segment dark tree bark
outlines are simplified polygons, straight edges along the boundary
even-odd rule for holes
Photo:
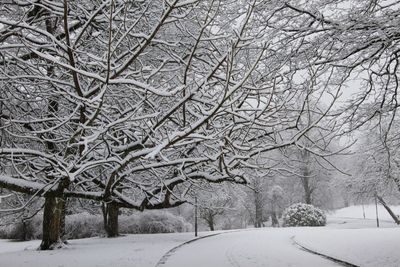
[[[67,237],[66,234],[65,223],[67,208],[67,199],[68,198],[64,197],[61,202],[60,205],[61,210],[60,223],[60,237],[64,244],[65,243],[66,245],[67,241]]]
[[[311,179],[308,177],[302,177],[302,182],[304,190],[304,199],[306,204],[312,204],[312,191],[310,187],[309,179]]]
[[[104,203],[102,207],[103,212],[104,226],[106,232],[106,236],[110,238],[119,236],[118,218],[119,214],[119,208],[117,205],[113,204],[108,204]]]
[[[210,231],[214,231],[215,230],[214,223],[214,216],[211,214],[209,214],[207,221],[208,225],[210,229]]]
[[[46,197],[45,200],[43,220],[43,233],[42,242],[39,248],[41,250],[49,250],[61,247],[62,243],[60,234],[61,218],[62,208],[64,201],[62,198]]]
[[[202,208],[200,211],[200,217],[205,220],[211,232],[215,230],[215,226],[216,216],[220,215],[224,212],[221,210],[214,210],[211,208]]]

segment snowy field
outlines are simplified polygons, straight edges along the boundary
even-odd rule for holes
[[[184,242],[193,239],[193,233],[140,235],[130,235],[114,239],[98,238],[71,240],[67,248],[54,251],[36,251],[40,241],[18,242],[13,242],[5,240],[0,240],[0,266],[36,266],[40,267],[55,266],[73,267],[90,266],[113,266],[117,267],[131,266],[144,267],[165,266],[184,267],[217,266],[221,267],[230,266],[241,266],[245,267],[258,266],[342,266],[337,263],[301,249],[299,245],[322,254],[348,262],[358,266],[400,266],[400,255],[397,250],[400,245],[400,231],[383,209],[378,210],[382,228],[376,228],[375,211],[373,206],[365,206],[366,219],[363,219],[362,206],[357,206],[336,211],[328,216],[328,223],[327,227],[311,228],[274,228],[248,229],[240,231],[223,232],[222,234],[202,239],[182,246],[165,256],[168,251]],[[400,214],[400,207],[392,207],[396,214]],[[200,236],[212,234],[211,232],[203,232]]]
[[[357,218],[362,219],[364,218],[363,214],[365,214],[365,218],[370,219],[376,219],[376,213],[375,206],[373,205],[365,205],[364,208],[360,205],[361,206],[353,206],[337,210],[331,214],[328,214],[328,217],[335,218]],[[378,206],[378,215],[379,219],[388,221],[392,222],[392,219],[388,213],[383,206],[379,205]],[[396,215],[400,215],[400,206],[391,206],[391,208]]]

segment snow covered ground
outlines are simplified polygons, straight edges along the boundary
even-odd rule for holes
[[[378,229],[376,225],[376,217],[375,206],[371,205],[365,206],[354,206],[338,210],[328,216],[328,225],[321,231],[310,232],[306,231],[297,233],[294,239],[301,245],[307,248],[320,253],[349,262],[355,265],[369,267],[396,267],[400,266],[400,256],[398,252],[400,245],[400,228],[395,224],[390,216],[382,206],[378,206],[378,214],[380,225]],[[395,214],[400,214],[400,206],[391,207]],[[365,213],[365,220],[363,214],[363,209]]]
[[[365,214],[365,218],[370,219],[376,219],[376,214],[375,205],[364,205],[364,208],[360,205],[356,206],[352,206],[345,208],[344,208],[337,210],[330,214],[328,214],[328,217],[333,218],[357,218],[362,219],[364,218],[363,214]],[[383,206],[379,205],[378,206],[378,215],[379,219],[383,220],[392,221],[392,219],[388,213]],[[392,211],[397,215],[400,215],[400,206],[391,206]]]
[[[400,266],[400,255],[397,251],[400,246],[400,229],[391,220],[384,209],[380,211],[380,218],[381,228],[376,228],[376,224],[374,206],[365,206],[366,219],[363,219],[362,206],[356,206],[336,211],[328,216],[328,223],[327,227],[309,228],[273,228],[251,229],[240,231],[234,231],[202,239],[182,246],[166,256],[161,264],[156,265],[164,255],[171,249],[193,238],[193,233],[141,235],[130,235],[114,239],[95,238],[76,240],[71,240],[67,248],[54,251],[36,251],[40,241],[18,242],[0,240],[0,266],[22,266],[45,267],[50,266],[79,267],[83,266],[148,267],[165,267],[172,266],[176,267],[221,266],[242,266],[246,267],[263,266],[341,266],[336,263],[319,256],[300,249],[294,242],[311,250],[352,263],[359,266],[376,266],[389,267]],[[400,207],[394,207],[395,214],[399,213]],[[207,232],[199,235],[203,236],[213,233]]]
[[[157,267],[176,267],[180,266],[201,267],[213,266],[224,267],[237,267],[241,266],[246,267],[257,267],[266,266],[281,267],[292,266],[301,267],[318,266],[335,267],[339,265],[324,258],[304,251],[293,245],[291,237],[301,230],[300,228],[261,228],[223,234],[213,237],[203,239],[186,246],[184,246],[169,257],[165,264]],[[309,228],[306,232],[311,232]]]
[[[117,238],[108,239],[106,238],[93,238],[74,240],[69,241],[68,247],[64,249],[51,251],[36,251],[41,241],[16,242],[4,240],[0,240],[0,267],[20,267],[24,266],[41,267],[85,267],[89,266],[106,267],[123,267],[127,266],[132,267],[138,266],[139,267],[155,266],[161,257],[170,249],[186,241],[194,238],[193,233],[183,233],[179,234],[163,234],[141,235],[129,235]],[[210,233],[200,233],[206,235]]]
[[[328,218],[328,227],[339,228],[351,229],[368,228],[377,228],[375,205],[365,205],[364,207],[360,205],[361,206],[353,206],[337,210],[327,216]],[[378,206],[378,212],[379,224],[381,228],[392,228],[396,226],[393,220],[383,206]],[[392,206],[391,208],[395,214],[400,215],[400,206]],[[365,213],[365,219],[363,218]]]
[[[380,229],[326,229],[325,231],[309,232],[306,231],[297,233],[294,239],[301,245],[316,252],[348,262],[358,266],[369,267],[396,267],[400,266],[400,256],[398,252],[400,244],[400,229],[394,228],[382,228]]]

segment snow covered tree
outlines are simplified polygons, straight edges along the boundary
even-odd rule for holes
[[[354,155],[351,159],[352,168],[348,171],[353,175],[346,181],[353,194],[361,198],[368,199],[373,199],[378,196],[382,198],[386,197],[391,198],[394,196],[398,195],[399,189],[398,176],[399,178],[399,169],[397,163],[399,160],[399,156],[396,148],[397,138],[384,140],[384,135],[383,137],[379,127],[372,127],[364,132],[359,132],[359,140],[354,150]],[[390,142],[391,145],[388,147],[386,142]]]
[[[374,1],[362,1],[340,0],[334,1],[314,0],[305,2],[288,1],[281,4],[281,8],[277,15],[281,19],[279,23],[288,34],[296,32],[292,37],[298,35],[295,39],[304,43],[299,52],[311,62],[316,67],[326,69],[326,77],[335,77],[332,82],[343,86],[344,97],[335,117],[337,123],[343,123],[349,132],[364,127],[373,127],[379,125],[383,140],[389,148],[395,141],[398,102],[398,54],[400,46],[399,30],[397,26],[399,21],[400,3],[393,1],[378,0]]]
[[[210,231],[214,231],[217,223],[217,219],[226,213],[229,209],[230,204],[232,199],[229,199],[227,195],[219,195],[214,192],[205,195],[209,195],[209,198],[204,198],[199,204],[200,218],[206,222],[208,226]]]
[[[110,236],[117,235],[118,208],[130,208],[139,210],[165,208],[181,205],[198,182],[219,183],[225,181],[246,184],[244,168],[271,169],[266,160],[268,152],[298,143],[301,137],[318,124],[329,114],[340,88],[324,76],[322,68],[308,69],[309,62],[299,51],[304,44],[287,37],[285,25],[269,26],[282,20],[277,15],[281,9],[280,2],[211,0],[204,1],[188,0],[125,1],[111,0],[98,2],[93,0],[52,2],[47,1],[5,0],[0,7],[0,57],[1,107],[0,122],[2,133],[0,187],[17,192],[45,198],[42,250],[59,246],[65,198],[82,198],[103,202],[106,226]],[[307,99],[328,93],[333,96],[329,105],[316,111],[312,121],[305,126],[298,123],[304,112],[303,106]]]

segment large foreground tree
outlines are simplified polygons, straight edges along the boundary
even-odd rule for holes
[[[275,1],[198,1],[194,0],[120,1],[24,1],[7,0],[0,7],[0,56],[1,107],[0,122],[2,134],[0,187],[13,191],[45,198],[42,249],[51,249],[59,245],[65,199],[69,197],[102,201],[106,227],[110,236],[117,235],[118,208],[123,207],[141,210],[171,207],[182,204],[200,182],[219,183],[223,181],[247,184],[244,168],[257,168],[262,172],[273,168],[268,152],[299,143],[300,138],[320,124],[330,111],[342,87],[326,76],[324,67],[310,68],[310,61],[299,52],[304,44],[286,33],[284,25],[274,25],[279,19],[276,15],[281,6]],[[311,98],[318,102],[323,94],[331,94],[331,99],[322,107],[314,111],[313,119],[306,125],[299,123],[306,112],[306,104]],[[331,135],[335,135],[335,125],[327,123],[325,127]],[[321,147],[315,147],[316,153],[320,153]]]

